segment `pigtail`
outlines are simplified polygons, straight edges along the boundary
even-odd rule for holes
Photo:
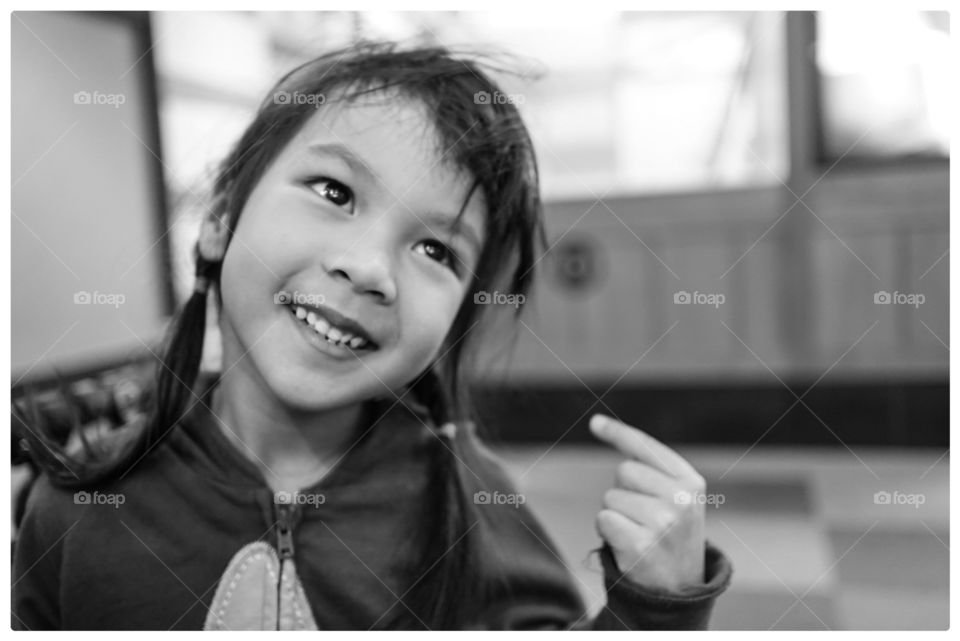
[[[454,630],[469,627],[470,606],[481,600],[480,587],[475,580],[482,566],[476,556],[475,534],[471,526],[476,525],[470,518],[470,504],[465,495],[459,462],[457,436],[442,432],[436,433],[432,444],[433,482],[438,490],[428,503],[436,526],[425,530],[421,570],[423,576],[411,594],[410,604],[412,609],[423,612],[420,616],[432,630]]]
[[[162,439],[164,433],[180,420],[190,401],[199,372],[203,351],[206,329],[207,295],[209,283],[219,280],[220,262],[209,261],[201,255],[198,247],[195,251],[196,261],[196,287],[172,324],[169,342],[156,373],[156,390],[154,412],[155,419],[150,424],[148,437],[142,445],[148,448]]]
[[[411,392],[427,407],[432,423],[440,428],[435,430],[429,445],[431,466],[427,487],[435,488],[422,508],[417,530],[419,553],[417,560],[409,569],[411,583],[407,588],[402,604],[394,605],[395,613],[378,626],[384,629],[411,629],[454,630],[469,627],[471,614],[476,612],[475,605],[482,595],[483,587],[480,580],[482,565],[476,553],[472,497],[467,496],[460,461],[462,456],[460,438],[454,422],[449,421],[456,401],[450,397],[450,387],[441,383],[437,372],[432,366],[411,386]]]
[[[486,580],[476,541],[479,532],[476,511],[472,495],[468,494],[463,476],[465,472],[461,462],[465,452],[460,442],[465,435],[452,422],[439,430],[434,444],[438,482],[444,482],[444,490],[437,499],[442,504],[440,513],[446,522],[438,536],[438,552],[447,554],[450,558],[436,577],[436,585],[432,588],[437,594],[434,616],[435,629],[453,630],[473,627],[477,622],[470,620],[478,611],[477,605],[486,602]]]
[[[171,320],[155,373],[155,384],[151,407],[140,423],[122,426],[128,433],[128,438],[119,440],[115,447],[97,448],[88,441],[83,424],[82,405],[58,376],[60,405],[52,416],[39,408],[34,394],[26,390],[20,403],[12,403],[13,426],[21,451],[58,486],[76,489],[101,484],[125,473],[159,444],[185,413],[199,372],[206,329],[207,292],[211,283],[218,281],[221,263],[230,230],[215,215],[205,221],[203,225],[213,225],[213,232],[202,236],[195,249],[196,283],[193,293]],[[64,445],[71,433],[78,435],[81,447],[79,452],[70,452]],[[57,413],[67,415],[66,422]]]
[[[194,389],[201,365],[206,327],[207,295],[211,284],[219,282],[220,273],[231,231],[223,212],[225,200],[221,191],[221,197],[216,200],[209,216],[202,222],[203,228],[194,250],[196,266],[194,290],[171,325],[165,351],[157,369],[155,403],[152,414],[154,418],[148,425],[144,438],[139,439],[134,462],[163,440],[168,433],[199,400],[191,403],[191,397],[195,397]]]

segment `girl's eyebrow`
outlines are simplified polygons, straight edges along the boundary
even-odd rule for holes
[[[315,143],[307,147],[307,149],[317,155],[324,157],[332,157],[341,160],[351,168],[354,172],[363,174],[369,178],[377,178],[377,176],[366,162],[352,150],[344,144],[338,143]]]

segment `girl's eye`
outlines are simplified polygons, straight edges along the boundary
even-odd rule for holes
[[[455,274],[459,275],[460,271],[460,262],[455,252],[446,245],[436,240],[428,240],[423,242],[421,246],[424,248],[424,252],[427,256],[452,270]]]
[[[306,182],[314,191],[334,204],[340,207],[344,207],[352,204],[354,197],[352,190],[347,186],[335,180],[327,178],[317,178]]]

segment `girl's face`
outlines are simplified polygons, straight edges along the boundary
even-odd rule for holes
[[[258,378],[285,405],[303,412],[338,407],[371,398],[396,396],[437,357],[472,278],[484,240],[486,205],[478,191],[471,197],[458,230],[453,225],[471,185],[469,177],[450,167],[422,104],[381,95],[321,107],[281,152],[253,190],[239,218],[223,262],[220,285],[222,293],[221,325],[225,369],[234,366]],[[357,322],[374,345],[367,348],[331,347],[322,335],[297,316],[293,302],[342,327],[346,324],[327,309]]]

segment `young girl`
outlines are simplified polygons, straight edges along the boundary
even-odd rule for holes
[[[589,423],[594,434],[626,455],[596,519],[608,603],[592,621],[558,552],[493,455],[476,437],[462,372],[476,347],[479,291],[528,293],[543,235],[536,163],[530,139],[514,105],[482,98],[500,91],[478,64],[441,48],[402,49],[390,44],[363,44],[307,62],[279,80],[222,166],[214,183],[214,203],[197,242],[196,290],[173,322],[158,374],[152,412],[72,457],[44,435],[39,415],[23,416],[31,454],[46,472],[32,487],[15,549],[13,576],[14,628],[113,629],[612,629],[705,628],[715,599],[730,583],[730,562],[704,539],[703,480],[679,455],[638,430],[598,414]],[[215,290],[224,362],[216,375],[198,377],[209,286]]]

